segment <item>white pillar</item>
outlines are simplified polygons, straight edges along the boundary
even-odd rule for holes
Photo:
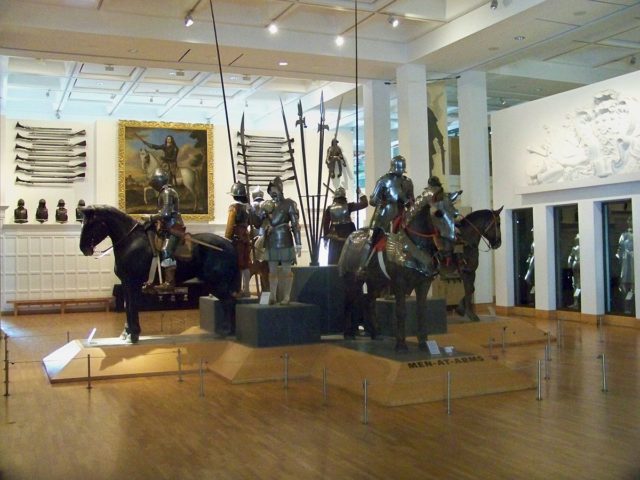
[[[599,315],[604,314],[604,261],[603,252],[604,244],[603,240],[602,203],[591,200],[578,201],[578,216],[580,239],[579,243],[580,253],[580,300],[581,312],[593,315]]]
[[[429,173],[428,146],[427,105],[426,69],[424,65],[407,64],[398,68],[396,72],[397,82],[398,124],[399,153],[406,158],[408,175],[412,179],[416,195],[420,193],[427,184]]]
[[[556,310],[556,281],[554,227],[553,207],[543,206],[533,206],[534,241],[535,247],[535,308],[539,310]]]
[[[371,193],[379,177],[388,172],[391,157],[390,108],[390,87],[382,81],[370,80],[363,83],[364,136],[365,156],[365,186],[367,195]]]
[[[458,94],[460,137],[460,167],[461,187],[464,193],[459,205],[470,206],[475,210],[491,208],[490,193],[488,130],[487,99],[486,90],[486,74],[482,72],[469,72],[462,74],[458,82]],[[475,303],[489,303],[493,301],[493,269],[492,254],[481,252],[475,287]]]

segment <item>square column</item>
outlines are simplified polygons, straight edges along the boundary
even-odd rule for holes
[[[364,142],[366,155],[365,160],[365,187],[367,195],[372,192],[379,177],[388,172],[391,156],[390,109],[390,86],[379,80],[370,80],[363,83],[364,137]]]

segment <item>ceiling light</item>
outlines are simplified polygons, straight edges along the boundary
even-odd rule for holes
[[[192,16],[192,11],[191,11],[189,12],[188,12],[184,19],[184,23],[185,27],[189,27],[193,25],[194,21],[194,20]]]
[[[273,22],[268,25],[268,30],[270,34],[276,34],[278,31],[278,26],[274,23]]]
[[[286,61],[282,61],[278,62],[278,65],[281,66],[287,66],[288,64],[288,62]]]
[[[498,6],[498,0],[491,0],[490,7],[492,10],[496,10]]]
[[[500,105],[505,106],[507,103],[505,99],[503,98],[499,98]]]
[[[388,19],[389,24],[394,28],[398,27],[398,26],[400,22],[398,18],[394,16],[389,16]]]
[[[149,102],[152,103],[153,103],[154,99],[153,101],[153,97],[150,97]]]
[[[184,77],[185,74],[183,70],[177,70],[175,73],[176,76],[179,77]]]
[[[335,42],[337,46],[343,46],[345,41],[343,36],[342,35],[338,35],[335,39]]]
[[[112,65],[105,65],[104,69],[106,70],[104,71],[110,71],[108,72],[114,71],[114,66]]]

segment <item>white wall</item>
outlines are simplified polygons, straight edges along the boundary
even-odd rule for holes
[[[552,211],[553,206],[578,203],[581,256],[582,312],[597,315],[604,313],[604,294],[601,205],[604,201],[631,199],[635,222],[640,210],[640,157],[635,154],[640,145],[640,71],[627,75],[500,111],[492,114],[493,205],[505,205],[505,223],[510,222],[512,209],[533,207],[536,272],[536,309],[555,310],[554,239]],[[514,306],[511,225],[503,228],[503,245],[495,254],[496,282],[496,303],[500,306]],[[637,245],[640,240],[637,227],[633,239]],[[640,265],[636,258],[636,272]],[[622,156],[617,145],[622,145]]]

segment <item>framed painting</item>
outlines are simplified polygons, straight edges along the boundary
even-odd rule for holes
[[[125,212],[134,216],[157,213],[157,193],[148,183],[157,168],[164,169],[180,198],[180,211],[185,221],[213,221],[214,203],[213,180],[213,126],[208,124],[193,124],[120,120],[119,125],[119,208]]]

